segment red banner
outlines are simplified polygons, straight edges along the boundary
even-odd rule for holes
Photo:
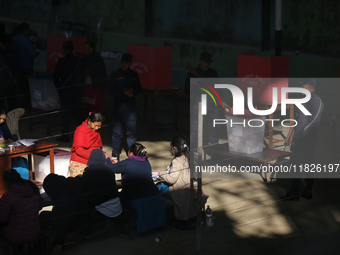
[[[62,43],[67,40],[71,40],[73,41],[74,49],[74,54],[78,51],[83,52],[83,46],[86,41],[85,37],[68,38],[67,39],[65,35],[48,35],[47,38],[47,73],[53,73],[57,62],[60,57],[64,57],[64,54],[62,48]]]
[[[281,87],[288,87],[288,77],[289,57],[287,56],[266,57],[260,56],[255,56],[255,53],[251,52],[250,53],[238,54],[238,76],[239,80],[238,85],[245,95],[247,95],[247,87],[253,87],[253,101],[259,103],[268,104],[272,104],[272,88],[274,87],[278,88],[278,103],[282,102],[281,101]],[[264,78],[273,78],[271,79],[262,79]],[[284,78],[282,79],[276,79],[278,78]]]
[[[150,89],[171,88],[171,78],[172,56],[172,46],[158,47],[149,47],[147,43],[142,43],[140,44],[129,44],[127,47],[128,53],[132,54],[133,58],[132,63],[130,68],[138,72],[142,87]]]

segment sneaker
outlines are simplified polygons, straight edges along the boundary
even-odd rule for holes
[[[119,150],[114,150],[113,148],[112,153],[112,157],[118,158],[117,159],[119,162],[119,159],[121,151]]]

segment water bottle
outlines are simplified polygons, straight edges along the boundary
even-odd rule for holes
[[[208,204],[206,211],[206,223],[207,227],[211,227],[213,226],[213,222],[212,211],[209,205]]]

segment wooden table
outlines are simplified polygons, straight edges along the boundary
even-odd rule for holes
[[[32,168],[33,170],[32,161],[32,154],[44,152],[49,151],[50,159],[50,172],[54,174],[54,148],[59,144],[42,141],[36,141],[35,144],[27,147],[23,145],[17,147],[11,151],[0,152],[0,197],[7,191],[7,189],[3,181],[3,173],[8,169],[12,168],[11,162],[11,158],[28,155],[29,171],[29,179],[32,180],[33,178]]]
[[[234,158],[234,159],[245,160],[253,161],[262,163],[267,167],[268,162],[276,161],[280,158],[284,158],[290,156],[291,152],[264,148],[262,152],[257,153],[248,155],[235,152],[230,152],[228,146],[227,142],[226,144],[221,144],[214,147],[216,148],[209,149],[205,149],[205,153],[210,154],[208,153],[213,154],[214,153],[223,157],[227,160]],[[267,182],[267,172],[265,172],[262,177],[265,182]]]
[[[273,144],[285,141],[285,139],[273,139],[273,130],[272,121],[270,121],[269,126],[269,144],[268,148],[271,149],[273,148]],[[256,105],[258,110],[267,110],[271,108],[271,105],[259,103],[257,103],[255,101],[254,105]],[[286,107],[287,111],[289,108],[289,119],[294,119],[294,104],[287,104]],[[281,104],[278,104],[277,108],[276,109],[273,113],[269,115],[269,119],[273,120],[274,118],[274,112],[279,111],[281,111]],[[293,123],[291,120],[290,125],[294,124]]]
[[[156,124],[155,118],[156,106],[156,99],[157,97],[166,96],[172,96],[174,101],[174,112],[173,121],[174,129],[177,129],[178,119],[178,96],[179,88],[165,88],[163,89],[143,89],[142,93],[144,96],[144,117],[147,121],[148,117],[148,96],[152,96],[152,101],[151,122],[152,127],[151,125],[152,130],[155,130]]]

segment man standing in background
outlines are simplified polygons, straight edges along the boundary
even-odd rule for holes
[[[102,112],[104,103],[104,93],[108,80],[106,69],[104,62],[100,54],[95,51],[95,46],[94,42],[90,41],[86,41],[84,44],[84,54],[82,58],[82,62],[84,66],[86,71],[86,75],[85,84],[83,92],[83,100],[85,111],[85,116],[88,116],[88,112]]]
[[[33,74],[33,59],[39,55],[39,51],[35,50],[31,42],[28,38],[30,31],[30,27],[28,23],[22,23],[17,26],[14,32],[14,36],[12,38],[14,41],[16,48],[18,60],[20,71],[20,85],[21,93],[23,94],[22,99],[22,107],[29,107],[31,102],[30,95],[30,90],[29,86],[28,75]]]
[[[121,152],[121,140],[123,136],[123,128],[126,128],[127,144],[129,149],[132,144],[136,143],[136,131],[137,111],[135,99],[135,95],[141,93],[142,89],[137,72],[130,69],[130,67],[133,56],[128,53],[123,54],[121,59],[120,68],[112,72],[109,79],[108,88],[108,93],[112,96],[114,96],[114,120],[112,140],[112,156],[117,158],[119,161],[119,156]]]
[[[295,111],[297,124],[292,141],[291,148],[292,153],[290,157],[291,163],[297,167],[295,168],[304,167],[304,163],[308,166],[314,163],[315,150],[318,143],[318,130],[321,120],[321,115],[325,104],[322,101],[316,94],[315,90],[316,84],[316,80],[311,78],[305,78],[300,81],[301,87],[308,90],[311,94],[311,99],[302,105],[312,114],[310,116],[306,116],[298,107],[295,107]],[[279,198],[284,201],[300,201],[299,190],[301,178],[295,178],[291,180],[291,187],[284,197]],[[300,195],[307,199],[312,199],[312,190],[314,182],[314,178],[309,175],[305,180],[306,185],[304,190]]]
[[[192,151],[195,152],[198,147],[198,106],[201,99],[200,94],[197,94],[198,90],[197,91],[191,91],[190,87],[190,78],[217,78],[218,76],[217,71],[209,67],[212,61],[211,54],[207,52],[203,52],[200,54],[199,65],[196,69],[191,68],[187,68],[189,71],[186,78],[185,85],[185,91],[186,95],[190,95],[193,105],[192,109],[191,120],[190,146]],[[218,118],[218,109],[214,107],[206,107],[210,109],[208,117],[207,125],[209,130],[209,141],[208,141],[210,145],[217,144],[219,140],[218,135],[216,131],[212,125],[213,121],[211,120]],[[210,97],[207,101],[208,105],[212,105],[213,103]]]
[[[70,142],[69,136],[71,120],[71,110],[66,108],[70,107],[74,107],[73,112],[77,120],[77,126],[81,124],[83,120],[81,107],[82,103],[82,92],[85,80],[85,69],[81,61],[73,55],[73,49],[74,51],[73,42],[70,40],[64,42],[62,47],[65,57],[59,59],[56,65],[53,77],[54,82],[55,86],[58,90],[60,101],[60,106],[67,109],[64,109],[62,117],[62,135],[55,140],[62,142]]]

